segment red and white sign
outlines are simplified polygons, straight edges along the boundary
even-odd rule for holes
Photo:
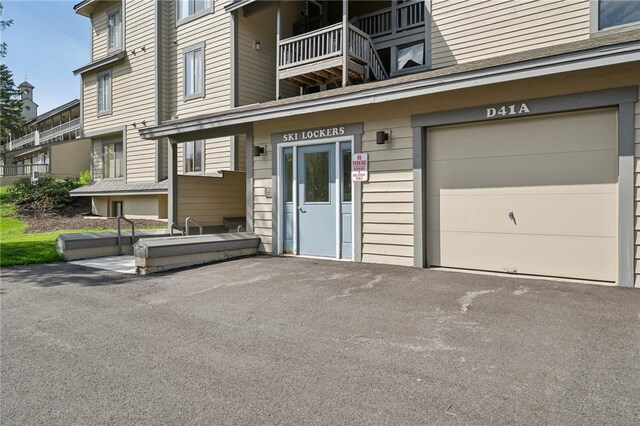
[[[368,181],[368,153],[358,153],[353,155],[352,160],[351,175],[352,181],[357,181],[359,182]]]

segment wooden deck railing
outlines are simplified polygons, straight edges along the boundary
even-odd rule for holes
[[[40,173],[49,173],[49,164],[29,164],[25,165],[0,165],[0,176],[31,176],[33,171]]]
[[[282,70],[315,62],[342,55],[342,43],[343,31],[342,24],[338,23],[318,30],[283,40],[279,44],[279,60],[278,69]],[[388,78],[387,73],[378,54],[374,48],[369,35],[352,25],[349,25],[348,41],[350,58],[355,59],[370,69],[375,79],[380,80]]]
[[[62,124],[51,129],[40,132],[40,144],[46,143],[48,141],[64,135],[64,134],[74,132],[80,129],[80,118],[75,119],[70,121]],[[78,135],[75,133],[74,137]]]
[[[403,3],[398,5],[394,3],[392,7],[383,8],[370,13],[358,16],[351,20],[351,23],[361,30],[368,34],[373,38],[380,37],[419,26],[424,24],[425,20],[425,8],[424,1],[420,0]]]

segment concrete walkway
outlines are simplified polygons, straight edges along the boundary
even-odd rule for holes
[[[110,256],[88,259],[79,260],[70,262],[68,263],[75,265],[115,272],[126,274],[136,274],[135,260],[134,256],[122,255],[124,256]]]
[[[170,273],[140,277],[66,264],[3,268],[0,300],[1,424],[6,425],[41,424],[397,424],[640,424],[640,291],[600,286],[294,258],[254,257]]]

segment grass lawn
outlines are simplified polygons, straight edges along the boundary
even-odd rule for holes
[[[63,233],[106,231],[104,228],[95,228],[63,230],[41,233],[24,233],[26,223],[16,218],[17,214],[15,206],[8,201],[8,186],[2,186],[0,190],[0,267],[40,263],[60,262],[64,260],[56,251],[56,238]]]

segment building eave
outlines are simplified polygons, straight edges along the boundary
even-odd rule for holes
[[[225,6],[225,10],[228,12],[232,12],[241,8],[251,3],[255,2],[255,0],[232,0],[229,4]]]
[[[450,72],[437,75],[439,70],[409,76],[408,80],[401,78],[348,87],[318,95],[311,95],[237,108],[224,112],[170,122],[161,125],[140,130],[141,137],[147,139],[156,139],[164,137],[171,137],[178,141],[188,140],[195,133],[211,132],[217,136],[231,135],[240,126],[255,122],[319,112],[394,101],[443,92],[575,71],[585,70],[640,61],[640,40],[614,45],[603,45],[596,48],[570,52],[527,60],[458,72],[462,67],[458,66],[450,67]]]
[[[126,56],[126,51],[121,51],[116,54],[107,57],[90,63],[73,71],[74,75],[84,74],[88,72],[97,70],[108,65],[111,65],[125,58]]]
[[[75,13],[79,15],[87,17],[91,17],[92,13],[96,6],[96,3],[98,3],[98,0],[85,0],[73,6]]]
[[[149,195],[158,195],[167,194],[169,190],[166,189],[162,190],[155,190],[133,191],[108,191],[86,192],[76,192],[70,191],[70,197],[86,197],[109,196],[126,196]]]

